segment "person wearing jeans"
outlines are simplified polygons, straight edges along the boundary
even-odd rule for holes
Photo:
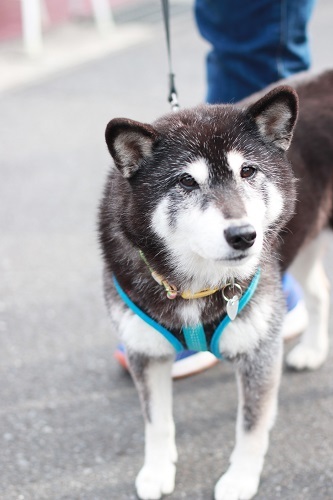
[[[208,54],[206,62],[207,86],[208,91],[206,101],[211,104],[222,103],[234,103],[254,93],[279,80],[309,69],[310,65],[310,50],[308,36],[308,26],[314,6],[316,0],[195,0],[195,15],[198,28],[203,38],[211,44],[212,48]]]

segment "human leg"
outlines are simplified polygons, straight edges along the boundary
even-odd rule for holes
[[[254,2],[249,2],[245,0],[196,0],[195,9],[197,24],[201,35],[213,46],[207,57],[207,103],[235,102],[255,92],[280,79],[308,69],[310,64],[310,53],[307,29],[308,23],[311,16],[315,0],[262,0]]]

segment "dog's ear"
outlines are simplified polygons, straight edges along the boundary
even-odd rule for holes
[[[287,150],[290,145],[298,113],[298,96],[293,88],[286,86],[279,86],[271,91],[258,101],[249,107],[247,111],[250,116],[255,122],[258,129],[264,140],[272,143],[282,150]]]
[[[147,124],[143,124],[132,120],[121,118],[117,118],[110,121],[107,126],[105,134],[106,142],[110,153],[114,160],[116,166],[122,173],[125,178],[129,178],[133,176],[139,168],[141,161],[152,154],[153,145],[158,135],[154,128]]]

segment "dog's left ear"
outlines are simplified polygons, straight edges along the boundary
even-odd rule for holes
[[[121,118],[117,118],[110,121],[107,126],[105,134],[106,142],[110,153],[114,160],[116,166],[121,172],[125,178],[130,178],[137,172],[143,159],[149,157],[152,153],[153,145],[158,135],[154,128],[150,125],[137,122],[132,120]]]
[[[286,151],[290,145],[298,113],[298,97],[295,90],[287,86],[279,86],[271,91],[258,101],[249,107],[247,111],[250,116],[255,122],[258,129],[264,140],[272,143],[279,148]]]

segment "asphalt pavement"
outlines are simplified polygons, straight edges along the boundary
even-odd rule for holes
[[[105,48],[85,62],[81,59],[64,69],[42,74],[30,82],[10,88],[0,94],[0,276],[0,441],[0,498],[6,500],[135,500],[134,481],[143,459],[143,425],[136,392],[129,376],[120,369],[112,355],[117,341],[107,318],[102,291],[102,264],[96,236],[96,211],[110,160],[104,142],[104,126],[113,117],[122,116],[148,122],[167,111],[167,62],[161,16],[155,3],[146,3],[138,8],[130,7],[119,13],[118,35],[127,30],[127,42],[106,53]],[[295,373],[283,370],[279,411],[262,477],[258,500],[331,500],[333,496],[333,351],[332,347],[326,364],[317,372]],[[216,480],[226,468],[233,445],[237,398],[233,369],[222,362],[208,372],[174,383],[174,401],[179,461],[174,499],[209,500]],[[189,2],[175,1],[173,5],[172,42],[181,106],[189,106],[205,100],[204,57],[208,47],[197,35]],[[333,4],[328,0],[319,0],[311,28],[315,69],[331,66]],[[333,280],[332,241],[326,261],[329,277]]]

